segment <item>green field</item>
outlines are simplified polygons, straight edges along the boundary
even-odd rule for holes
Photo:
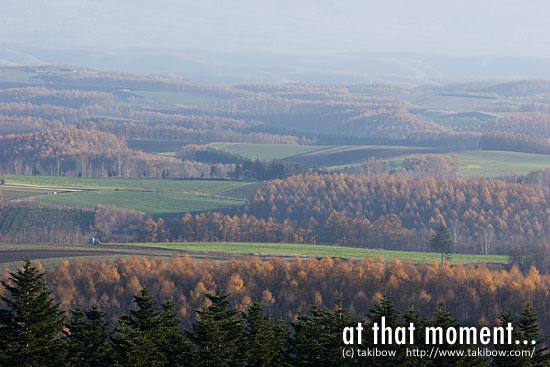
[[[177,151],[181,146],[185,145],[185,142],[179,141],[157,141],[135,140],[127,140],[127,144],[130,149],[139,150],[149,153],[160,153],[163,155],[175,156],[175,151]]]
[[[166,191],[188,193],[197,193],[212,194],[251,184],[247,182],[229,181],[201,180],[172,180],[150,179],[130,179],[108,178],[99,179],[70,177],[38,176],[25,176],[5,175],[6,185],[13,185],[60,188],[88,189],[101,190],[127,190],[150,191]]]
[[[215,254],[240,255],[246,255],[250,254],[259,255],[288,256],[292,257],[296,256],[313,257],[330,257],[353,258],[358,259],[368,257],[373,258],[379,256],[386,261],[391,261],[396,258],[402,261],[410,261],[416,263],[424,262],[429,263],[433,261],[440,262],[441,255],[437,253],[411,252],[353,248],[347,247],[312,245],[287,244],[265,243],[194,243],[144,243],[110,244],[113,245],[126,245],[189,251],[196,252],[203,252]],[[507,264],[509,260],[508,256],[498,255],[484,255],[454,254],[451,259],[451,263],[496,263]]]
[[[521,175],[525,175],[532,171],[545,168],[550,168],[550,155],[524,153],[503,151],[473,150],[471,151],[460,151],[455,153],[459,158],[461,162],[461,167],[459,175],[463,177],[495,177],[508,176],[513,169]],[[400,167],[403,160],[406,156],[403,156],[390,160],[391,168]]]
[[[213,97],[205,95],[193,93],[170,91],[136,90],[131,90],[131,93],[137,95],[151,99],[163,103],[175,105],[202,106],[211,104],[220,100],[220,99]]]
[[[365,257],[374,258],[379,256],[385,261],[391,261],[396,258],[402,261],[410,261],[414,263],[431,263],[440,261],[440,255],[431,253],[361,249],[331,246],[255,243],[183,243],[175,244],[163,243],[119,244],[113,243],[95,247],[84,245],[38,244],[0,244],[0,273],[4,273],[7,268],[13,270],[20,266],[24,257],[29,256],[33,261],[38,260],[47,269],[61,264],[64,260],[73,261],[95,260],[112,261],[120,257],[136,256],[140,258],[149,257],[162,258],[168,260],[175,255],[182,256],[188,254],[196,259],[206,259],[227,260],[234,257],[248,256],[251,254],[264,256],[301,257],[336,257],[360,259]],[[472,255],[454,254],[451,263],[483,263],[508,264],[509,260],[506,256],[488,255]]]
[[[99,204],[140,211],[152,215],[172,216],[187,212],[198,212],[214,210],[226,211],[244,205],[247,198],[251,195],[260,187],[262,183],[252,182],[223,181],[205,180],[167,180],[145,179],[90,179],[71,177],[28,176],[16,176],[8,175],[4,177],[6,184],[23,186],[82,189],[82,192],[59,192],[55,195],[40,195],[40,190],[21,189],[20,197],[30,196],[29,192],[36,191],[34,195],[26,200],[84,208],[94,208]],[[9,191],[10,196],[16,195],[14,191]]]
[[[297,155],[315,151],[327,148],[326,146],[297,145],[289,144],[261,144],[239,143],[223,143],[217,142],[208,144],[208,146],[221,148],[241,155],[254,160],[257,159],[263,160],[264,159],[282,159]]]
[[[460,173],[463,176],[493,177],[498,176],[505,176],[509,175],[510,171],[514,170],[522,176],[532,171],[550,167],[550,155],[536,154],[502,151],[477,151],[465,151],[456,153],[460,159],[462,166]]]
[[[26,82],[30,80],[30,78],[36,75],[36,73],[23,71],[5,70],[0,70],[0,82]]]
[[[473,126],[480,122],[479,121],[475,119],[471,118],[456,118],[450,117],[448,118],[442,117],[438,118],[434,118],[433,121],[442,126],[453,128],[468,128]]]
[[[3,201],[19,199],[40,195],[44,194],[49,191],[45,190],[28,189],[22,188],[6,188],[0,186],[0,190],[2,194]]]
[[[223,210],[235,208],[245,204],[245,200],[224,199],[207,196],[201,196],[177,193],[163,192],[129,191],[98,190],[73,193],[62,193],[55,195],[45,195],[30,199],[34,201],[78,207],[89,208],[95,208],[98,204],[114,206],[120,208],[140,211],[149,214],[196,212],[215,210]]]

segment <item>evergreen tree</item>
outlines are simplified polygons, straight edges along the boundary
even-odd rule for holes
[[[167,301],[162,304],[162,308],[158,320],[162,329],[160,337],[157,340],[157,346],[166,358],[166,366],[172,367],[173,366],[187,366],[191,357],[191,341],[186,336],[185,332],[180,328],[181,320],[175,312],[175,304],[171,301]]]
[[[179,321],[173,311],[173,306],[170,302],[163,305],[163,311],[158,310],[156,302],[148,293],[147,288],[142,288],[140,296],[133,297],[137,307],[127,315],[120,318],[118,327],[112,340],[113,350],[117,361],[117,365],[137,367],[142,366],[172,366],[185,365],[185,340],[183,332],[178,329]],[[180,355],[171,355],[176,352]]]
[[[412,322],[415,328],[413,335],[414,335],[414,343],[408,343],[407,348],[411,350],[416,349],[426,349],[425,344],[424,321],[420,319],[420,315],[413,305],[411,304],[403,316],[403,326],[408,328]],[[404,360],[404,366],[411,367],[416,367],[425,366],[428,362],[416,357],[409,357]]]
[[[531,366],[535,367],[550,366],[550,354],[548,353],[548,348],[543,346],[548,338],[538,339],[540,329],[537,317],[533,311],[532,304],[528,302],[521,314],[520,313],[517,317],[518,340],[521,342],[516,349],[531,351],[536,348],[534,355],[532,357],[522,357],[516,358],[519,366]],[[523,343],[527,340],[527,344]],[[534,340],[535,344],[532,343]]]
[[[274,330],[274,344],[276,347],[277,352],[275,358],[273,362],[273,366],[287,367],[291,367],[292,365],[290,356],[291,352],[291,340],[289,332],[287,328],[287,324],[284,320],[280,319],[276,324]]]
[[[462,345],[458,343],[452,344],[448,343],[445,337],[445,331],[449,328],[459,329],[460,325],[456,320],[452,318],[451,314],[445,310],[445,305],[441,303],[434,315],[430,320],[426,320],[426,326],[435,328],[442,327],[444,342],[436,345],[441,350],[451,350],[464,351],[463,356],[457,355],[452,356],[448,355],[444,356],[439,355],[435,355],[432,361],[434,366],[442,367],[449,366],[487,366],[487,361],[481,358],[467,355],[467,350],[470,349],[474,350],[474,346],[470,345]],[[434,345],[432,340],[431,344],[425,347],[430,347]],[[425,332],[428,333],[427,329]]]
[[[435,233],[430,242],[430,247],[441,254],[441,264],[443,264],[443,258],[450,259],[450,255],[455,249],[455,244],[450,231],[442,222]]]
[[[368,363],[372,366],[401,366],[405,364],[406,359],[405,346],[396,344],[394,339],[394,333],[392,333],[392,343],[388,345],[388,336],[386,333],[386,344],[381,344],[382,329],[382,317],[385,317],[385,326],[389,327],[393,330],[400,326],[400,314],[396,309],[390,297],[384,295],[376,306],[368,312],[368,316],[369,322],[367,331],[367,338],[363,341],[363,345],[368,348],[376,348],[380,350],[396,350],[397,352],[395,357],[390,359],[382,358],[371,358]],[[374,344],[374,333],[373,328],[375,322],[381,330],[378,331],[377,344]]]
[[[501,326],[506,327],[510,322],[513,326],[512,335],[512,344],[495,344],[494,346],[495,350],[500,351],[506,353],[512,350],[516,350],[518,348],[514,341],[520,339],[519,331],[517,327],[517,321],[511,312],[502,312],[498,317]],[[516,357],[511,357],[504,355],[498,355],[493,358],[492,362],[492,366],[497,367],[516,367],[527,366],[521,360]]]
[[[342,358],[342,350],[343,346],[342,337],[342,332],[345,327],[352,326],[352,316],[350,312],[343,308],[341,296],[337,298],[335,310],[324,307],[313,306],[312,312],[311,316],[301,313],[298,317],[296,322],[292,324],[294,330],[293,353],[295,357],[292,365],[299,366],[343,366],[354,365],[356,360]]]
[[[63,359],[63,352],[62,343],[59,336],[64,325],[63,312],[59,310],[59,305],[54,302],[45,280],[45,274],[36,267],[31,265],[31,261],[27,258],[22,268],[10,275],[8,282],[0,281],[8,294],[0,295],[0,299],[5,303],[5,308],[0,310],[0,366],[59,366]]]
[[[67,352],[66,357],[67,366],[84,367],[100,367],[113,365],[108,352],[109,330],[109,322],[105,322],[105,313],[101,311],[94,305],[91,309],[85,310],[81,308],[77,308],[72,311],[72,318],[66,326],[65,348]]]
[[[192,327],[192,331],[191,338],[194,343],[193,354],[193,365],[201,367],[223,367],[244,366],[243,335],[244,327],[240,320],[236,318],[238,311],[229,307],[228,295],[222,294],[219,289],[215,294],[205,294],[211,303],[210,306],[203,305],[200,310],[197,311],[198,317]]]
[[[278,359],[279,348],[276,344],[277,340],[276,335],[276,326],[272,318],[268,316],[264,316],[264,312],[262,307],[259,303],[255,302],[248,307],[247,313],[243,314],[246,324],[244,336],[244,344],[246,356],[246,361],[247,365],[261,367],[273,366]]]

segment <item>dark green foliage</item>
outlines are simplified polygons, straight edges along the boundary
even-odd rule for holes
[[[451,350],[464,351],[464,356],[446,356],[436,355],[433,360],[433,364],[436,366],[483,366],[487,365],[486,361],[480,358],[467,356],[467,349],[475,349],[469,345],[456,343],[452,345],[448,344],[445,339],[443,344],[433,344],[433,340],[429,347],[436,345],[441,350]],[[457,328],[461,325],[454,319],[453,319],[451,314],[445,310],[445,305],[441,303],[432,318],[426,321],[426,327],[441,327],[444,331],[450,327]]]
[[[424,328],[425,320],[421,320],[418,312],[412,304],[403,315],[403,327],[410,327],[411,322],[415,328],[414,333],[414,343],[407,344],[407,348],[412,349],[421,348],[424,344],[425,337]],[[426,363],[419,358],[406,358],[403,362],[403,366],[411,367],[415,367],[424,366]]]
[[[444,336],[447,328],[461,326],[441,304],[431,318],[422,319],[412,305],[402,316],[389,297],[384,297],[368,312],[368,320],[363,323],[363,339],[361,345],[343,345],[342,333],[346,327],[354,327],[358,324],[352,313],[344,308],[342,298],[338,297],[334,309],[314,306],[309,314],[301,313],[291,325],[292,335],[284,322],[275,323],[272,317],[265,314],[260,303],[252,303],[242,315],[231,307],[227,296],[218,290],[216,294],[206,294],[207,301],[199,311],[191,330],[186,331],[180,327],[181,320],[175,312],[173,302],[167,301],[160,308],[145,288],[134,299],[136,307],[118,319],[118,327],[111,333],[109,322],[105,321],[105,313],[94,307],[87,309],[76,308],[62,333],[64,319],[56,304],[52,301],[42,273],[27,260],[21,270],[11,274],[10,282],[1,282],[7,293],[0,298],[6,304],[0,311],[0,366],[95,366],[167,367],[171,366],[224,367],[243,366],[272,367],[309,366],[322,367],[355,366],[406,366],[413,367],[451,366],[540,367],[549,365],[550,355],[544,345],[546,338],[540,339],[538,322],[531,305],[527,305],[522,313],[514,317],[511,313],[502,313],[499,320],[505,327],[508,322],[514,325],[513,340],[528,340],[529,344],[493,345],[496,351],[535,351],[533,357],[517,356],[496,357],[492,360],[480,357],[468,356],[468,352],[477,350],[472,346],[437,340],[427,344],[425,327],[441,328]],[[342,358],[343,349],[395,351],[395,357],[357,356],[353,358]],[[386,326],[391,328],[392,343],[381,343],[381,329],[375,344],[372,329],[376,322],[380,329],[383,317]],[[401,333],[399,344],[396,339],[396,327],[408,328],[410,323],[415,325],[414,343],[410,343],[408,329],[404,341]],[[432,348],[438,349],[432,358],[407,355],[410,350],[418,349],[429,353]],[[464,354],[441,355],[448,351]]]
[[[389,345],[388,334],[385,335],[385,344],[381,344],[382,340],[382,318],[383,316],[385,321],[384,323],[385,327],[389,327],[393,330],[401,325],[400,322],[400,314],[396,309],[390,297],[384,296],[379,302],[376,307],[369,311],[368,317],[369,319],[367,334],[368,336],[363,345],[367,348],[376,348],[382,350],[397,350],[396,357],[392,358],[389,360],[378,358],[371,358],[370,365],[375,366],[402,366],[408,360],[405,356],[405,351],[403,346],[396,344],[393,333],[391,333],[392,343]],[[377,344],[374,344],[374,336],[372,330],[375,322],[380,329],[378,332]]]
[[[182,146],[176,153],[176,156],[182,159],[211,164],[219,163],[224,164],[241,164],[247,161],[248,158],[236,153],[223,149],[206,146],[200,146],[191,144],[193,145]]]
[[[0,309],[0,366],[58,366],[64,355],[64,350],[59,336],[64,325],[63,312],[60,311],[57,303],[55,303],[45,282],[45,274],[36,267],[31,265],[30,261],[27,257],[22,269],[10,274],[9,282],[0,281],[8,294],[0,295],[0,299],[5,303],[5,309]]]
[[[498,356],[498,355],[493,358],[492,362],[492,366],[497,367],[519,367],[525,365],[517,358],[510,358],[503,356]],[[513,325],[517,324],[514,315],[510,312],[502,312],[499,317],[500,324],[505,327],[509,322]],[[511,350],[515,350],[519,347],[515,344],[495,344],[495,350],[504,352],[505,354]],[[514,327],[512,334],[512,341],[518,340],[520,339],[519,330]]]
[[[280,352],[288,349],[287,345],[288,341],[285,331],[280,329],[271,316],[265,316],[262,306],[259,303],[255,302],[248,307],[247,313],[242,315],[246,323],[244,337],[245,363],[249,366],[265,367],[272,366],[281,366],[285,364],[283,356]]]
[[[550,366],[550,354],[547,353],[549,349],[548,347],[544,347],[544,344],[548,338],[539,339],[539,333],[540,329],[537,317],[534,313],[531,303],[528,303],[521,314],[517,315],[517,319],[516,326],[518,330],[518,339],[522,342],[526,340],[527,344],[522,343],[515,349],[528,350],[532,350],[536,345],[538,348],[535,352],[532,358],[526,357],[522,357],[517,359],[519,366]],[[534,346],[531,341],[536,341]]]
[[[95,367],[110,366],[112,362],[110,358],[108,346],[109,336],[109,323],[105,321],[105,314],[95,306],[90,309],[75,308],[72,312],[72,318],[67,325],[65,344],[65,348],[67,353],[65,358],[68,366],[83,367]]]
[[[321,308],[314,306],[310,315],[302,313],[298,316],[297,321],[292,324],[294,331],[293,350],[294,358],[292,366],[347,366],[356,364],[354,360],[346,360],[342,358],[342,349],[344,346],[342,339],[342,332],[345,327],[352,326],[352,314],[347,310],[343,308],[343,303],[342,298],[338,297],[334,311],[325,307]]]
[[[205,294],[211,304],[210,306],[203,305],[201,309],[197,311],[198,317],[193,325],[191,337],[194,343],[193,356],[194,365],[204,367],[209,366],[224,367],[243,366],[244,362],[243,337],[244,326],[241,321],[236,318],[237,311],[229,307],[228,295],[223,295],[219,289],[216,294]]]
[[[443,259],[444,257],[448,259],[450,258],[450,254],[455,251],[455,244],[452,238],[450,230],[442,223],[441,223],[437,230],[435,235],[433,237],[430,242],[430,247],[441,254],[442,258],[441,262],[443,263]]]
[[[120,317],[119,325],[112,340],[112,348],[116,366],[144,367],[149,366],[183,366],[187,352],[187,345],[183,332],[178,328],[179,321],[173,311],[173,303],[167,303],[163,304],[163,310],[159,311],[156,302],[148,293],[147,289],[143,288],[140,296],[133,297],[137,307],[127,315]]]
[[[291,176],[308,173],[308,169],[305,165],[287,162],[283,162],[278,160],[267,160],[261,161],[257,159],[256,161],[248,160],[241,164],[237,164],[234,171],[233,176],[236,179],[242,178],[247,179],[264,180],[283,179]]]

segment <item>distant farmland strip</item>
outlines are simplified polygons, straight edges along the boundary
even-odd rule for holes
[[[41,187],[46,186],[50,187],[88,189],[105,190],[126,190],[149,191],[163,191],[191,193],[199,193],[212,194],[251,184],[247,182],[229,181],[203,180],[171,180],[149,179],[129,179],[107,178],[96,179],[72,177],[30,176],[21,176],[7,175],[3,177],[8,185],[36,186]]]
[[[326,146],[299,145],[287,144],[261,144],[239,143],[212,143],[207,146],[222,148],[241,155],[251,159],[282,159],[305,153],[326,149]]]
[[[313,167],[317,167],[334,166],[358,163],[365,159],[372,157],[380,159],[388,159],[399,156],[414,154],[442,153],[446,150],[436,148],[424,147],[392,146],[376,145],[367,145],[363,146],[340,146],[332,147],[312,152],[302,154],[290,157],[284,160],[304,164]]]
[[[126,191],[114,191],[100,190],[77,193],[68,193],[35,197],[30,200],[76,207],[93,208],[99,204],[104,205],[110,205],[121,208],[140,211],[150,214],[197,212],[203,211],[232,209],[244,205],[245,200],[232,200],[213,197],[164,192]]]
[[[257,182],[222,181],[212,180],[164,180],[142,179],[87,179],[72,177],[21,176],[4,176],[8,184],[27,186],[31,188],[49,187],[64,188],[77,188],[84,191],[71,193],[57,191],[57,195],[37,195],[44,191],[27,189],[27,191],[36,191],[36,195],[28,195],[25,190],[20,194],[20,198],[35,202],[52,204],[80,208],[94,209],[98,204],[126,209],[136,210],[147,214],[169,218],[181,216],[185,212],[220,211],[230,211],[245,204],[247,198],[253,194],[262,184]]]
[[[386,261],[391,261],[396,258],[402,261],[410,261],[414,263],[440,261],[441,255],[437,253],[415,252],[381,250],[331,246],[288,244],[266,243],[236,243],[203,242],[199,243],[144,243],[110,244],[106,245],[118,245],[137,246],[155,248],[160,248],[217,254],[237,255],[241,256],[249,254],[267,256],[284,256],[325,257],[360,258],[381,256]],[[509,260],[508,256],[498,255],[487,255],[453,254],[451,260],[452,263],[496,263],[507,264]]]

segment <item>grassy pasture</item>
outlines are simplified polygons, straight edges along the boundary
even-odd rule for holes
[[[211,104],[220,100],[220,99],[213,97],[205,95],[193,93],[170,91],[141,90],[140,90],[132,90],[131,93],[137,95],[157,101],[163,103],[174,105],[202,106]]]
[[[550,168],[550,155],[524,153],[504,151],[472,150],[470,151],[460,151],[453,153],[458,156],[461,162],[461,167],[459,175],[465,177],[497,177],[509,175],[513,169],[521,175],[525,175],[532,171],[545,168]],[[390,160],[391,167],[394,168],[400,167],[402,162],[407,156],[401,156]]]
[[[386,261],[391,261],[396,258],[402,261],[410,261],[414,263],[440,261],[441,255],[436,253],[397,251],[366,249],[332,246],[288,244],[266,243],[220,243],[216,242],[208,243],[190,243],[145,243],[117,244],[119,245],[137,246],[210,253],[214,254],[241,255],[255,254],[256,255],[293,257],[293,256],[316,257],[336,257],[360,259],[360,258],[381,256]],[[496,255],[486,255],[452,254],[451,263],[500,263],[505,264],[509,262],[508,256]]]
[[[163,155],[167,155],[174,156],[176,151],[182,146],[186,143],[179,141],[157,141],[135,140],[128,140],[127,144],[129,148],[142,151],[148,153],[162,153]]]
[[[125,190],[148,191],[165,191],[191,193],[197,193],[212,194],[242,186],[248,185],[248,182],[228,181],[202,180],[177,180],[145,179],[130,179],[108,178],[97,179],[89,178],[67,177],[41,176],[21,176],[7,175],[2,177],[6,180],[6,185],[13,185],[60,188],[88,189],[99,190]]]
[[[42,195],[48,192],[47,190],[26,189],[24,188],[8,188],[0,186],[0,192],[2,193],[2,197],[4,201],[12,200],[21,199],[34,196]]]
[[[289,161],[305,164],[309,166],[321,167],[348,166],[359,163],[364,159],[375,157],[381,159],[386,159],[413,154],[442,153],[440,149],[425,147],[393,146],[385,145],[360,145],[356,146],[340,146],[330,147],[320,150],[303,154],[287,159]]]
[[[240,143],[225,143],[217,142],[208,144],[208,146],[221,148],[241,155],[251,159],[282,159],[306,153],[321,150],[327,148],[326,146],[312,146],[304,145],[282,144],[262,144]]]
[[[0,70],[0,82],[26,82],[30,80],[30,78],[36,75],[36,73],[24,71],[10,70]]]
[[[494,102],[494,100],[489,98],[482,98],[474,96],[443,94],[439,94],[426,97],[415,98],[411,101],[415,104],[425,108],[445,110],[455,112],[483,110],[481,108]]]
[[[27,198],[32,201],[63,205],[81,208],[94,208],[99,204],[140,211],[154,216],[176,216],[186,212],[198,212],[214,210],[230,210],[245,204],[247,198],[257,190],[261,183],[255,183],[231,181],[197,180],[167,180],[145,179],[92,179],[69,177],[28,176],[4,176],[7,184],[24,186],[83,189],[83,192],[60,192],[56,195],[40,195]],[[23,189],[23,194],[27,195],[26,191],[41,192],[37,190]]]
[[[433,121],[440,125],[445,127],[456,128],[470,128],[480,122],[476,119],[470,118],[448,117],[441,117],[439,118],[434,118]]]
[[[7,269],[14,270],[21,266],[23,259],[28,256],[34,261],[39,261],[46,270],[67,261],[72,262],[90,260],[113,261],[118,258],[133,256],[140,258],[151,257],[168,259],[172,256],[177,255],[181,256],[187,254],[197,259],[209,258],[219,260],[227,260],[231,258],[247,256],[252,253],[260,256],[303,257],[336,257],[360,259],[366,257],[374,258],[379,256],[385,261],[392,261],[397,258],[401,261],[410,261],[414,263],[440,261],[440,254],[412,252],[360,249],[331,246],[255,243],[198,243],[162,244],[157,243],[125,244],[113,244],[94,247],[85,244],[77,245],[45,244],[0,244],[0,274],[4,274]],[[509,260],[506,256],[488,255],[464,255],[454,254],[451,263],[493,263],[508,264]]]
[[[190,195],[186,194],[165,192],[127,191],[102,190],[71,193],[61,193],[57,195],[48,195],[33,198],[30,200],[76,207],[93,208],[99,204],[140,211],[150,214],[196,212],[214,210],[223,210],[235,208],[244,204],[246,200],[234,200],[224,199],[207,196]]]
[[[460,173],[463,176],[471,176],[486,177],[505,176],[509,174],[512,169],[523,175],[535,170],[550,167],[550,155],[536,154],[502,151],[472,151],[456,152],[460,159],[462,166]]]

